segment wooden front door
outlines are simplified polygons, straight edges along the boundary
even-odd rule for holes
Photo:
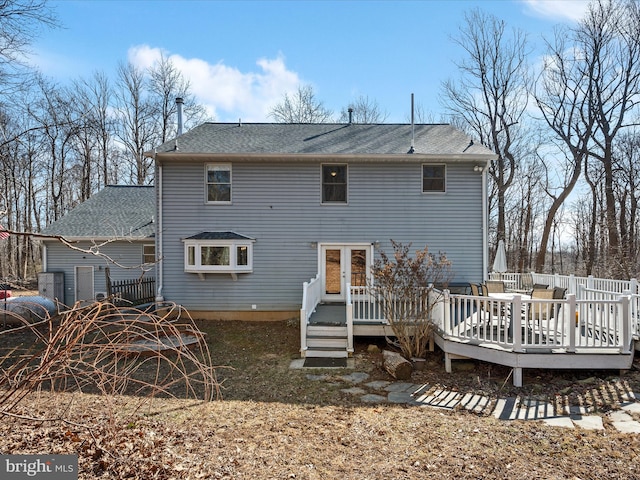
[[[321,252],[322,298],[323,302],[346,302],[346,287],[348,283],[354,286],[365,286],[370,272],[370,259],[371,245],[366,244],[362,245],[322,245]]]

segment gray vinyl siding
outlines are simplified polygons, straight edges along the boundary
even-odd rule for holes
[[[139,278],[143,273],[140,267],[143,261],[143,245],[154,244],[154,239],[144,241],[137,241],[129,242],[119,241],[108,243],[100,247],[100,253],[105,255],[124,267],[139,267],[137,268],[122,268],[103,258],[71,249],[58,242],[46,242],[47,254],[47,272],[64,272],[64,288],[65,294],[64,303],[71,307],[75,301],[75,266],[94,266],[94,292],[106,292],[106,281],[105,268],[109,267],[111,280],[122,280]],[[87,250],[93,245],[88,242],[79,242],[73,246]],[[150,271],[146,272],[144,276],[155,276],[155,270],[152,266]]]
[[[251,310],[253,304],[259,310],[295,310],[301,307],[302,283],[318,273],[318,247],[313,246],[314,242],[379,243],[381,249],[390,252],[390,239],[422,248],[427,244],[432,252],[444,251],[453,262],[455,281],[480,281],[482,277],[483,242],[482,221],[483,212],[481,175],[473,171],[474,163],[448,163],[446,169],[446,193],[422,193],[422,163],[348,163],[348,204],[321,205],[321,165],[318,161],[276,162],[233,162],[232,167],[232,201],[230,205],[212,205],[205,202],[205,161],[183,161],[163,164],[162,207],[162,229],[164,265],[163,297],[194,310]],[[253,273],[238,274],[235,282],[229,274],[208,273],[201,279],[197,274],[184,272],[184,247],[181,240],[204,231],[231,231],[254,238],[253,255]]]

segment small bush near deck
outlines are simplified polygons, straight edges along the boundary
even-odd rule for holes
[[[434,285],[445,289],[452,276],[451,263],[443,252],[436,254],[430,253],[427,246],[411,255],[410,250],[411,244],[403,245],[392,240],[393,255],[389,256],[384,251],[380,251],[380,257],[376,259],[373,268],[373,290],[379,299],[381,308],[393,331],[396,339],[394,343],[406,358],[425,358],[427,350],[427,345],[433,333],[434,325],[432,315],[433,309],[438,299],[437,292]]]

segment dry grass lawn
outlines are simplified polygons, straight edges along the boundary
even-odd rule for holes
[[[208,403],[169,399],[140,404],[140,399],[124,397],[113,398],[81,394],[31,393],[19,406],[14,417],[5,416],[0,423],[0,452],[16,454],[37,453],[78,453],[81,478],[242,479],[405,479],[434,478],[487,479],[640,479],[640,435],[618,433],[606,419],[604,431],[572,430],[546,426],[538,421],[498,421],[491,415],[400,405],[364,405],[359,397],[340,391],[348,386],[340,377],[350,371],[332,370],[328,379],[317,381],[306,376],[317,371],[289,370],[290,361],[298,355],[299,330],[294,322],[200,322],[208,337],[224,399]],[[635,369],[620,377],[616,372],[557,372],[525,371],[525,387],[519,391],[511,386],[508,369],[479,362],[464,362],[453,375],[445,374],[440,353],[432,353],[425,372],[414,372],[414,383],[426,383],[453,390],[476,392],[496,398],[521,393],[557,401],[568,401],[589,405],[603,414],[618,407],[618,391],[640,391],[640,376]],[[370,380],[391,379],[380,367],[380,354],[366,353],[370,338],[357,343],[356,370],[369,373]]]

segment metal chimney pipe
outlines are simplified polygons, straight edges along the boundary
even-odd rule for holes
[[[349,107],[348,110],[348,116],[349,118],[348,123],[351,124],[352,124],[352,120],[353,108]]]
[[[182,118],[183,102],[183,98],[179,97],[177,97],[175,101],[176,102],[177,110],[177,136],[178,136],[182,135],[183,131],[183,122]]]

